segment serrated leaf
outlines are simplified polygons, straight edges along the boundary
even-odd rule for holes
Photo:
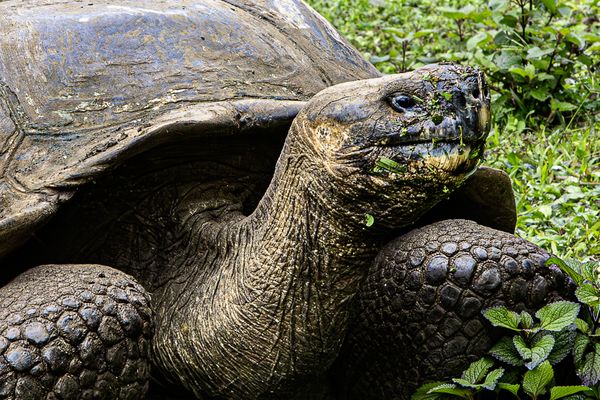
[[[581,334],[577,333],[573,346],[573,353],[574,363],[577,369],[582,364],[587,347],[590,343],[590,338],[586,335]]]
[[[584,355],[582,361],[576,365],[576,374],[580,379],[583,385],[590,386],[594,385],[600,381],[600,343],[596,343],[593,350],[589,352]]]
[[[575,295],[580,302],[592,307],[596,307],[600,305],[600,291],[591,284],[589,283],[584,283],[576,289]]]
[[[520,316],[521,326],[527,329],[529,329],[533,327],[534,322],[532,317],[529,313],[525,311],[521,311]]]
[[[525,362],[526,360],[525,366],[531,370],[547,359],[553,348],[555,340],[551,335],[547,334],[548,335],[541,336],[539,340],[529,348],[524,340],[521,336],[514,336],[513,341],[515,347]]]
[[[437,393],[454,395],[459,397],[467,399],[467,398],[471,397],[471,391],[467,389],[460,388],[453,384],[446,383],[435,387],[431,389],[426,393],[430,394]]]
[[[411,397],[411,400],[435,400],[443,398],[444,395],[436,393],[428,393],[429,390],[445,383],[443,382],[431,382],[433,383],[428,383],[421,386],[415,391]]]
[[[480,389],[482,386],[482,384],[474,384],[464,379],[460,378],[452,378],[452,381],[456,384],[462,387],[472,389]]]
[[[518,392],[520,388],[520,384],[510,384],[502,382],[499,382],[497,386],[498,389],[507,391],[511,393],[518,398]]]
[[[520,316],[515,312],[509,310],[505,307],[492,307],[494,308],[489,308],[483,311],[483,316],[490,321],[492,325],[509,329],[516,331],[521,331],[518,327],[520,320]]]
[[[590,333],[591,329],[591,328],[587,322],[579,318],[577,318],[575,322],[577,329],[583,333]]]
[[[555,386],[550,389],[550,400],[555,400],[578,393],[590,390],[587,386]]]
[[[520,355],[516,349],[513,342],[511,338],[507,337],[503,337],[490,349],[489,354],[495,358],[510,365],[518,366],[525,364]]]
[[[480,382],[485,376],[489,370],[493,365],[493,361],[488,358],[483,358],[471,363],[467,369],[462,374],[461,378],[472,384],[476,384]]]
[[[580,268],[577,266],[573,266],[568,263],[557,257],[551,257],[546,261],[545,265],[549,266],[553,264],[556,265],[574,281],[577,285],[581,285],[583,283],[584,279],[580,272]]]
[[[555,342],[552,350],[550,354],[547,359],[553,365],[555,365],[561,361],[571,352],[576,335],[576,332],[573,330],[565,330],[557,332],[548,332],[555,338]]]
[[[484,383],[483,381],[482,387],[489,390],[494,390],[496,387],[499,379],[503,376],[504,372],[504,368],[498,368],[489,372],[485,378]]]
[[[541,322],[540,327],[542,329],[550,331],[559,331],[574,323],[579,311],[580,305],[576,303],[567,301],[558,301],[547,305],[538,310],[535,315]]]
[[[545,361],[534,369],[526,372],[524,375],[522,386],[524,391],[529,395],[534,398],[546,392],[546,387],[552,380],[554,376],[554,372],[552,367],[548,361]]]

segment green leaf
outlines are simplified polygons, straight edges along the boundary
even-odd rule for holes
[[[542,329],[550,331],[559,331],[574,323],[578,315],[580,309],[580,305],[576,303],[567,301],[558,301],[547,305],[538,310],[535,315],[541,322],[540,327]]]
[[[520,316],[515,312],[509,310],[505,307],[493,307],[487,309],[483,311],[483,316],[490,321],[492,325],[509,329],[516,331],[521,331],[518,327],[520,320]]]
[[[565,261],[557,257],[551,257],[546,261],[545,265],[549,266],[553,264],[557,265],[560,269],[570,277],[577,285],[581,285],[584,280],[580,272],[580,268],[577,267],[575,268]]]
[[[552,380],[554,376],[554,372],[552,367],[548,361],[545,361],[538,366],[536,368],[525,373],[522,386],[525,393],[535,398],[546,392],[546,387]]]
[[[590,333],[591,329],[591,328],[587,322],[579,318],[577,318],[575,322],[578,330],[585,334]]]
[[[576,375],[580,378],[583,385],[590,386],[596,385],[600,380],[600,343],[596,343],[593,350],[589,352],[585,355],[580,363],[576,363]]]
[[[534,322],[532,317],[529,313],[525,311],[521,311],[520,315],[521,325],[523,327],[527,329],[529,329],[533,327]]]
[[[490,390],[494,390],[496,387],[499,379],[503,376],[504,372],[504,368],[497,368],[488,373],[482,385],[483,388]]]
[[[555,342],[552,351],[548,357],[548,361],[553,365],[555,365],[564,359],[571,351],[575,340],[576,334],[575,330],[564,330],[557,332],[549,332],[554,338]]]
[[[574,363],[577,369],[583,363],[585,352],[587,348],[590,343],[590,338],[586,335],[581,334],[577,333],[573,347],[573,353]]]
[[[547,334],[548,335],[541,336],[533,346],[529,348],[524,340],[521,336],[514,336],[513,341],[515,347],[523,359],[527,368],[531,370],[547,359],[553,348],[555,341],[551,335]]]
[[[553,48],[541,49],[539,47],[535,46],[535,47],[530,48],[527,53],[526,59],[530,60],[531,59],[537,59],[541,58],[546,55],[551,54],[554,50]]]
[[[380,157],[380,159],[376,161],[375,167],[376,171],[379,170],[385,170],[392,173],[403,173],[407,171],[406,166],[400,164],[388,158],[384,157]]]
[[[547,11],[553,15],[557,13],[557,1],[555,0],[541,0],[542,3]]]
[[[500,361],[504,362],[510,365],[517,366],[523,365],[524,363],[513,342],[513,340],[508,337],[503,337],[490,349],[489,354]]]
[[[492,38],[490,34],[486,32],[480,32],[470,38],[466,43],[467,50],[471,50],[483,44],[490,42]]]
[[[493,365],[493,360],[484,357],[476,361],[471,363],[467,369],[462,374],[461,378],[472,384],[479,383],[486,375],[489,370]]]
[[[498,383],[497,388],[501,390],[505,390],[511,393],[518,398],[518,392],[520,388],[520,384],[510,384],[502,382]]]
[[[427,393],[432,389],[439,386],[444,384],[444,382],[431,382],[433,383],[428,383],[421,386],[417,389],[411,397],[411,400],[436,400],[441,399],[445,396],[443,394],[435,393]]]
[[[472,397],[471,394],[472,392],[468,389],[460,388],[453,384],[446,383],[435,387],[431,389],[426,393],[430,394],[437,393],[444,394],[448,394],[456,396],[467,399]]]
[[[540,88],[529,91],[529,95],[537,100],[542,101],[546,100],[550,95],[547,89],[545,88]]]
[[[578,106],[574,104],[567,102],[558,100],[553,98],[551,101],[551,109],[555,111],[571,111],[576,110]]]
[[[575,293],[577,298],[580,302],[592,307],[596,307],[600,305],[600,291],[591,284],[585,283],[578,287]]]
[[[371,214],[365,213],[365,224],[367,227],[371,227],[374,223],[374,218]]]
[[[555,400],[574,394],[590,390],[587,386],[555,386],[550,389],[550,400]]]

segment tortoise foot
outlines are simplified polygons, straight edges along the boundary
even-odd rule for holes
[[[130,276],[108,267],[96,265],[45,265],[28,270],[0,289],[0,399],[143,399],[147,390],[150,371],[148,345],[152,332],[152,315],[149,305],[149,295]]]
[[[416,388],[427,381],[440,380],[458,376],[467,365],[486,353],[498,338],[499,330],[493,331],[482,315],[482,310],[497,305],[505,305],[513,310],[536,309],[549,302],[567,296],[570,288],[563,274],[557,269],[544,266],[549,254],[531,243],[510,234],[482,226],[468,220],[445,220],[415,230],[391,242],[380,252],[358,297],[359,315],[349,333],[336,369],[346,398],[375,399],[408,399]]]

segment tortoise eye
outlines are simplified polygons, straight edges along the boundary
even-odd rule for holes
[[[415,100],[411,97],[403,94],[395,94],[390,97],[389,100],[390,105],[398,112],[403,112],[411,108],[416,104]]]

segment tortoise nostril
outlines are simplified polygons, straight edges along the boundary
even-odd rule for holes
[[[479,98],[481,93],[480,92],[479,88],[477,87],[475,87],[472,91],[472,93],[471,93],[474,98],[477,99]]]
[[[402,112],[412,107],[416,104],[415,100],[411,97],[403,94],[399,94],[397,95],[393,95],[389,98],[389,102],[392,107],[397,111]]]

